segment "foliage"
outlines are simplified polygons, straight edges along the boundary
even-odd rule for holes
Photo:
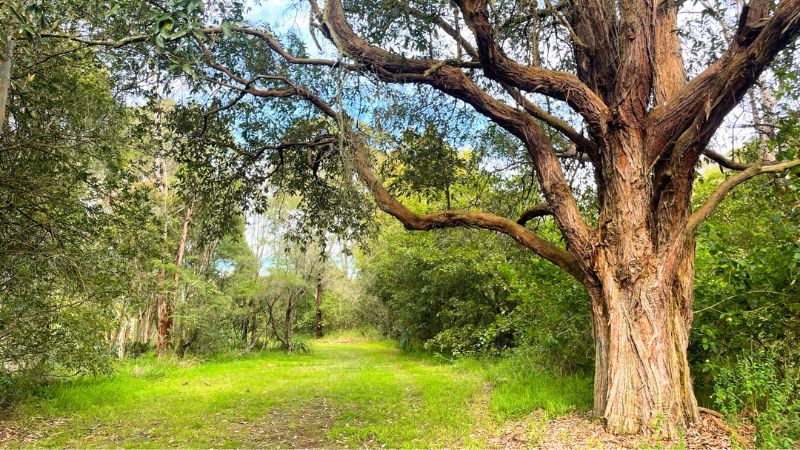
[[[113,321],[112,302],[123,300],[135,282],[134,268],[151,250],[153,225],[146,206],[147,190],[138,183],[139,157],[131,112],[116,101],[112,94],[112,84],[105,69],[87,52],[65,43],[42,48],[30,44],[16,47],[14,76],[9,103],[9,122],[0,145],[0,261],[0,370],[5,378],[10,373],[39,377],[55,374],[96,373],[108,369],[106,335]],[[40,51],[64,52],[63,58],[40,61]],[[7,391],[0,395],[5,401]]]
[[[516,248],[514,243],[502,237],[469,230],[456,230],[415,234],[402,231],[399,226],[386,226],[372,254],[359,263],[368,291],[381,301],[387,316],[381,325],[385,331],[407,345],[422,345],[433,351],[456,355],[497,354],[524,344],[530,357],[534,355],[553,369],[576,371],[587,369],[591,363],[592,351],[591,340],[584,322],[588,320],[588,302],[585,291],[556,269]]]
[[[758,349],[744,356],[739,356],[733,364],[720,368],[714,380],[714,400],[720,411],[733,418],[742,417],[752,420],[756,427],[756,444],[763,448],[793,448],[800,439],[800,367],[798,363],[800,356],[796,347],[788,347],[780,343],[765,349]]]
[[[796,351],[800,334],[797,325],[800,320],[800,291],[797,281],[800,276],[800,247],[798,179],[793,174],[780,177],[756,179],[734,191],[712,218],[699,230],[696,267],[694,322],[689,353],[700,401],[720,408],[732,417],[738,415],[755,423],[759,447],[790,446],[797,437],[797,406],[800,402],[796,369],[800,356]],[[722,174],[707,171],[695,194],[698,202],[723,179]]]

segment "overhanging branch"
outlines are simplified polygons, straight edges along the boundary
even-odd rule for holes
[[[372,194],[380,208],[397,219],[409,230],[428,230],[461,227],[471,227],[496,231],[508,235],[527,248],[563,269],[581,282],[585,281],[586,276],[573,256],[565,250],[551,243],[518,223],[506,218],[486,213],[466,210],[450,210],[421,215],[411,211],[389,193],[372,170],[366,147],[359,138],[351,134],[350,143],[354,152],[354,163],[360,177]]]
[[[370,163],[367,147],[357,133],[349,129],[349,119],[342,119],[332,106],[305,88],[294,84],[291,80],[282,79],[290,87],[291,95],[300,97],[310,102],[322,113],[335,120],[344,128],[341,132],[347,137],[346,142],[352,149],[355,169],[359,177],[370,191],[380,208],[400,221],[409,230],[427,230],[460,227],[472,227],[496,231],[508,235],[540,256],[560,267],[583,283],[586,276],[575,258],[567,251],[542,238],[532,231],[510,219],[482,212],[463,210],[451,210],[422,215],[414,213],[389,193],[374,173]],[[284,97],[284,92],[260,90],[251,87],[242,89],[255,97]],[[237,82],[243,84],[250,84],[249,80],[240,77],[227,68],[209,61],[218,70]]]

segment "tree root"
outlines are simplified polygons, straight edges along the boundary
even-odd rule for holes
[[[711,409],[702,407],[698,407],[700,412],[708,414],[712,422],[721,429],[728,433],[739,442],[739,444],[746,448],[754,448],[754,445],[748,438],[741,436],[737,430],[728,425],[722,420],[724,416],[721,413]]]

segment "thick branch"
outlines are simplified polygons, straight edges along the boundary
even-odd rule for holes
[[[575,258],[568,252],[547,241],[528,229],[512,220],[486,213],[462,210],[454,210],[422,215],[414,213],[393,197],[377,178],[371,166],[365,145],[355,133],[347,129],[343,131],[348,138],[347,142],[353,148],[355,169],[361,179],[371,192],[380,208],[399,220],[407,228],[413,230],[427,230],[443,228],[464,227],[482,228],[496,231],[506,234],[544,258],[552,262],[583,282],[585,276]],[[291,94],[304,98],[330,118],[338,120],[343,127],[348,127],[347,120],[341,122],[339,115],[332,106],[303,87],[296,85],[287,79],[282,80],[291,87]],[[259,90],[251,87],[243,89],[253,95],[263,97],[284,97],[283,92]],[[239,83],[246,84],[251,82],[235,74],[231,70],[214,63],[215,68]]]
[[[354,32],[348,23],[340,0],[328,0],[320,18],[326,35],[341,51],[383,79],[395,83],[420,83],[429,85],[469,104],[479,112],[516,136],[524,143],[531,157],[544,194],[553,212],[560,229],[571,250],[582,256],[582,260],[588,261],[591,244],[590,232],[578,209],[577,203],[567,182],[553,146],[540,126],[524,111],[520,111],[492,97],[460,70],[433,60],[413,59],[398,56],[380,48],[370,45]]]
[[[481,63],[487,77],[496,81],[504,83],[525,91],[543,94],[553,98],[567,102],[573,109],[581,115],[595,132],[602,135],[605,131],[608,115],[608,109],[604,102],[591,89],[572,74],[523,65],[507,57],[494,39],[491,25],[488,16],[486,0],[456,0],[467,23],[475,36]]]
[[[471,227],[492,230],[508,235],[524,246],[568,272],[581,282],[586,278],[578,263],[570,253],[556,246],[513,220],[486,213],[464,210],[451,210],[421,215],[411,211],[390,194],[378,179],[371,168],[365,146],[356,139],[350,139],[355,153],[354,160],[357,172],[372,194],[380,208],[400,221],[408,230],[428,230],[459,227]]]
[[[760,174],[769,173],[778,173],[800,166],[800,159],[774,164],[764,164],[750,167],[743,171],[724,181],[709,197],[688,219],[685,231],[687,236],[693,235],[696,230],[716,209],[725,197],[737,186]]]
[[[563,120],[550,114],[537,105],[530,101],[516,88],[506,83],[500,82],[501,86],[523,109],[534,117],[543,121],[561,133],[575,144],[581,152],[592,157],[596,161],[600,159],[594,157],[598,151],[597,145],[577,131]],[[477,50],[451,25],[440,16],[431,17],[413,8],[408,8],[409,12],[416,17],[426,20],[431,20],[444,32],[453,38],[466,52],[473,60],[479,60],[480,56]]]
[[[800,33],[800,0],[783,0],[771,18],[766,18],[767,8],[763,7],[761,0],[755,1],[754,8],[745,8],[735,38],[721,58],[684,86],[674,98],[651,111],[647,117],[648,137],[648,158],[651,164],[668,152],[684,152],[692,148],[701,148],[705,146],[724,118],[757,80],[761,73],[781,50],[791,43]]]

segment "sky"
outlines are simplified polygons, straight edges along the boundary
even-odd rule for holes
[[[292,6],[293,0],[247,0],[246,4],[249,6],[250,10],[246,15],[246,20],[258,23],[267,23],[274,26],[281,31],[286,31],[293,28],[307,35],[309,19],[306,11],[299,11]]]

